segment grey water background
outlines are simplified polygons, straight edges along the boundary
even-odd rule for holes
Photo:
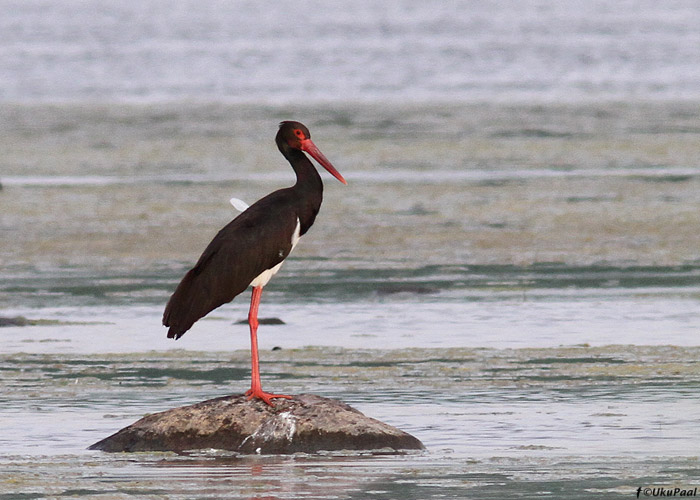
[[[700,9],[694,1],[654,2],[277,2],[264,8],[254,2],[28,2],[1,1],[0,32],[0,316],[25,316],[33,325],[0,328],[0,499],[68,498],[630,498],[643,486],[698,487],[700,268]],[[429,452],[404,456],[334,454],[284,457],[241,457],[224,453],[109,455],[87,451],[85,447],[148,413],[247,389],[249,370],[247,327],[233,324],[246,316],[248,294],[210,315],[177,343],[167,340],[159,319],[170,292],[216,231],[237,213],[227,202],[232,195],[250,202],[294,179],[272,142],[278,120],[304,120],[318,145],[350,182],[346,188],[325,175],[326,197],[317,222],[264,292],[261,316],[280,317],[286,325],[260,327],[263,382],[267,388],[291,393],[310,392],[337,398],[420,437]]]

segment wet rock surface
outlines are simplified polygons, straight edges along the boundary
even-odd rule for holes
[[[299,452],[311,453],[321,451],[390,449],[395,451],[424,449],[423,444],[416,438],[392,426],[366,416],[357,410],[339,401],[303,393],[290,400],[276,399],[274,408],[258,400],[249,401],[244,395],[235,395],[218,398],[145,416],[133,424],[92,445],[90,449],[110,452],[181,451],[213,448],[247,454],[287,454]]]
[[[32,325],[33,322],[21,316],[14,317],[0,317],[0,327],[15,326],[27,326]]]

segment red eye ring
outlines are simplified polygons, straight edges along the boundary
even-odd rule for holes
[[[299,129],[295,129],[294,132],[297,137],[301,138],[305,138],[305,135],[303,131]]]

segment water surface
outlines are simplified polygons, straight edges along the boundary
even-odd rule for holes
[[[0,316],[24,316],[33,326],[0,328],[0,500],[53,498],[148,499],[173,498],[359,499],[500,498],[632,498],[642,486],[697,487],[700,294],[700,95],[698,9],[692,0],[665,2],[452,2],[441,6],[413,1],[280,4],[263,12],[248,2],[82,2],[73,4],[2,0],[0,71]],[[228,201],[233,195],[250,203],[294,179],[272,142],[278,121],[297,118],[310,126],[314,140],[350,182],[345,187],[326,176],[325,201],[317,222],[264,293],[261,316],[281,318],[285,325],[260,327],[263,380],[267,389],[336,397],[423,440],[426,453],[395,456],[382,453],[243,457],[210,450],[182,455],[155,453],[116,455],[87,451],[86,447],[146,414],[248,389],[249,363],[246,317],[247,293],[201,322],[178,342],[167,340],[159,319],[170,292],[219,228],[236,215]]]

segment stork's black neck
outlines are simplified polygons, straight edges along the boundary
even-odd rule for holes
[[[314,165],[302,151],[282,144],[279,149],[291,165],[295,172],[298,181],[290,189],[294,191],[294,195],[297,213],[301,226],[301,235],[305,234],[313,223],[322,203],[323,195],[323,184],[320,176]]]
[[[285,157],[289,162],[294,170],[297,178],[295,188],[305,191],[317,191],[322,193],[323,187],[321,178],[313,164],[303,152],[295,148],[288,147],[283,153]]]

